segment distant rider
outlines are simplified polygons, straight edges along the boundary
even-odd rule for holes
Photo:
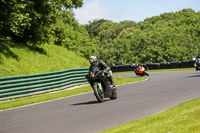
[[[200,62],[200,58],[196,58],[194,65],[196,69],[197,72],[199,70]]]
[[[132,66],[134,73],[135,71],[136,75],[139,75],[140,74],[138,70],[139,69],[140,69],[138,64],[133,63],[133,64],[130,65]]]
[[[106,63],[102,61],[98,61],[97,57],[95,56],[91,56],[89,59],[90,65],[91,63],[90,70],[91,70],[93,66],[99,67],[101,71],[102,70],[103,70],[105,75],[109,80],[112,86],[113,85],[115,88],[116,86],[113,80],[111,73],[111,68],[110,67],[106,65]]]
[[[132,69],[133,68],[133,70],[135,72],[136,75],[141,75],[141,73],[138,71],[143,70],[144,71],[144,70],[149,70],[147,66],[142,64],[141,65],[135,64],[135,63],[131,64]],[[148,76],[150,75],[148,73],[146,74]],[[143,69],[145,69],[143,70]]]

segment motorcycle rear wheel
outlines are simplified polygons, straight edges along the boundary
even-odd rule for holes
[[[103,102],[104,100],[104,94],[103,87],[101,90],[98,86],[96,82],[93,86],[94,94],[96,98],[99,102]]]

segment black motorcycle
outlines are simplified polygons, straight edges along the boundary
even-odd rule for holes
[[[200,69],[200,58],[197,58],[195,61],[194,65],[196,69],[196,71],[199,71]]]
[[[92,67],[92,69],[86,77],[92,88],[93,88],[94,94],[96,98],[99,102],[103,102],[104,100],[104,98],[117,99],[117,88],[112,85],[111,84],[108,79],[105,75],[103,70],[99,70],[101,69],[98,67]]]

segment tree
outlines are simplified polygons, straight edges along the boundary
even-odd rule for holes
[[[44,41],[48,41],[49,36],[52,32],[48,29],[54,22],[55,24],[56,14],[57,12],[62,10],[62,8],[68,9],[73,8],[77,8],[82,6],[82,0],[57,0],[59,1],[51,0],[8,0],[10,1],[4,0],[0,0],[0,32],[2,36],[9,36],[15,40],[18,41],[24,41],[22,42],[31,41],[37,41],[39,40]]]
[[[52,36],[54,44],[63,46],[64,47],[78,54],[83,57],[88,58],[94,51],[95,53],[95,47],[91,42],[90,36],[89,35],[87,31],[83,25],[79,25],[79,24],[75,19],[74,14],[72,10],[61,10],[63,11],[59,11],[57,15],[56,22],[55,24],[51,26]]]
[[[99,35],[100,30],[100,26],[105,22],[108,20],[100,19],[101,20],[96,19],[98,20],[93,20],[93,22],[89,21],[89,24],[85,25],[85,27],[89,34],[91,38],[93,38]]]

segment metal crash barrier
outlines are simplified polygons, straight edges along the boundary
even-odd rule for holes
[[[73,86],[88,83],[85,77],[89,70],[89,68],[71,68],[73,69],[69,69],[60,71],[50,72],[35,74],[17,76],[1,77],[0,78],[0,101],[15,98],[27,96],[44,93],[59,90]],[[146,66],[147,66],[149,70],[160,69],[182,68],[190,68],[194,67],[194,61],[171,61],[173,62],[157,63],[141,63]],[[118,72],[131,71],[134,69],[129,65],[125,65],[125,63],[119,63],[121,64],[116,64],[116,66],[111,66],[111,70],[114,72]]]
[[[169,62],[153,63],[139,63],[139,65],[144,65],[144,66],[148,67],[149,70],[162,69],[166,69],[181,68],[190,68],[194,67],[194,62],[193,60],[191,61],[173,61]],[[111,66],[111,70],[114,72],[132,71],[132,69],[131,65],[120,64],[116,64],[116,66]]]
[[[4,100],[21,97],[27,96],[44,93],[58,90],[66,88],[77,85],[88,83],[85,77],[89,70],[89,68],[74,68],[70,69],[59,71],[43,73],[26,75],[17,76],[1,77],[0,78],[0,101]]]

